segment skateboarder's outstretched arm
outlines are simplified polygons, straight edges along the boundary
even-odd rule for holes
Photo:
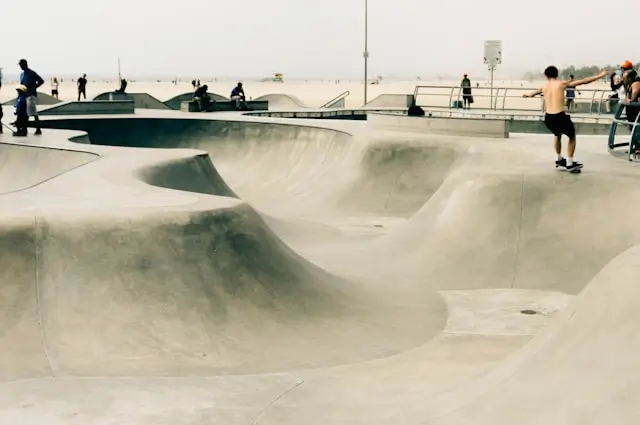
[[[602,70],[598,75],[577,80],[573,80],[564,82],[564,85],[569,88],[573,88],[582,85],[584,85],[592,83],[602,78],[603,78],[609,74],[607,70]]]
[[[530,93],[526,93],[522,95],[522,96],[526,98],[535,97],[539,95],[543,94],[543,89],[539,89],[535,91]]]

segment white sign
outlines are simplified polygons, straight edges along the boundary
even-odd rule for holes
[[[484,44],[484,64],[493,65],[501,64],[502,60],[502,44],[501,40],[486,40]]]

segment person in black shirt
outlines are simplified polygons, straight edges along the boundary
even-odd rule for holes
[[[120,83],[120,87],[115,91],[116,93],[125,94],[128,83],[126,79],[125,78],[121,78]]]
[[[87,83],[86,74],[82,74],[84,75],[77,80],[78,95],[77,100],[79,101],[81,100],[81,96],[83,96],[86,101],[86,87]]]
[[[470,79],[468,78],[468,74],[465,73],[461,82],[462,93],[463,103],[463,108],[470,109],[471,105],[473,102],[471,83]]]
[[[195,91],[193,96],[194,100],[198,103],[199,109],[202,113],[206,111],[210,104],[210,97],[208,93],[208,85],[199,86]]]

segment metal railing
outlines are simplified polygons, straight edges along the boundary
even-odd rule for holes
[[[634,156],[638,156],[638,150],[640,150],[640,124],[639,120],[640,116],[640,103],[630,103],[620,102],[611,125],[609,133],[608,144],[609,149],[628,146],[628,157],[629,161],[632,161]],[[617,134],[618,125],[630,126],[629,142],[615,143],[615,138]],[[629,120],[629,118],[626,114],[628,106],[638,109],[638,112],[633,120]]]
[[[544,97],[528,98],[523,98],[524,94],[532,92],[538,89],[530,87],[504,87],[494,86],[493,93],[489,87],[472,87],[473,108],[500,111],[544,112]],[[440,108],[455,109],[454,104],[463,101],[462,87],[454,86],[419,85],[415,87],[414,96],[417,105],[426,108]],[[607,95],[612,91],[609,89],[600,88],[596,89],[575,89],[581,93],[574,101],[574,108],[571,112],[582,112],[595,115],[599,115],[612,112],[603,110],[603,106],[609,102]],[[584,111],[580,110],[586,103],[588,107]]]
[[[319,107],[322,108],[326,108],[343,99],[350,95],[351,92],[348,90],[330,100],[321,106]]]

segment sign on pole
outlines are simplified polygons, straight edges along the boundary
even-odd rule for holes
[[[496,65],[501,64],[502,60],[502,44],[501,40],[486,40],[484,43],[484,64],[491,65]]]
[[[490,108],[493,109],[494,107],[493,98],[493,94],[494,72],[497,65],[502,63],[502,44],[501,40],[486,40],[484,43],[484,64],[488,65],[488,69],[490,72]]]

